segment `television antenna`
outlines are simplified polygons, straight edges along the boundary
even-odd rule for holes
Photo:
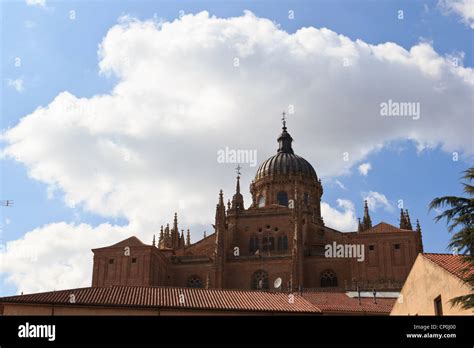
[[[1,200],[0,203],[1,206],[12,207],[14,203],[14,201],[12,200]]]

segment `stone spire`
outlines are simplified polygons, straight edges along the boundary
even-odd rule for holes
[[[154,233],[153,235],[152,246],[156,246],[155,235]]]
[[[186,246],[190,246],[191,244],[190,235],[190,231],[191,230],[187,229],[186,244]]]
[[[215,223],[216,229],[219,224],[221,225],[225,225],[225,219],[226,217],[225,208],[222,189],[221,188],[219,195],[219,199],[216,209]]]
[[[216,205],[215,222],[214,226],[216,233],[218,228],[220,225],[221,227],[225,225],[226,213],[224,202],[223,193],[222,188],[219,193],[219,195],[218,204]],[[204,231],[204,237],[206,237],[206,233]]]
[[[241,174],[240,169],[242,169],[239,164],[236,168],[237,178],[236,189],[236,193],[239,194],[240,194],[240,181],[239,183],[240,176]]]
[[[219,199],[218,204],[219,206],[223,206],[224,204],[223,194],[223,190],[221,188],[219,194]]]
[[[419,252],[423,253],[423,248],[422,237],[421,228],[418,218],[416,221],[416,232],[420,233],[419,234],[419,242],[418,244],[419,248]]]
[[[172,248],[175,249],[179,248],[179,231],[178,226],[177,213],[175,212],[174,216],[172,234]]]
[[[181,248],[185,246],[184,230],[183,228],[181,231],[181,233],[179,241],[179,247]]]
[[[400,211],[400,224],[399,228],[402,229],[408,229],[406,217],[404,212],[402,208]]]
[[[163,248],[164,238],[163,225],[161,225],[160,233],[159,237],[158,246],[159,248]]]
[[[364,216],[362,221],[363,229],[366,230],[372,228],[372,222],[369,214],[369,210],[367,200],[365,200],[364,203]]]
[[[170,246],[170,232],[169,225],[167,222],[165,229],[165,247],[169,248]]]
[[[176,231],[178,231],[178,225],[177,216],[177,212],[174,213],[173,229]]]
[[[236,187],[236,192],[233,197],[232,202],[232,209],[235,210],[243,210],[244,208],[244,203],[242,194],[240,192],[240,170],[241,168],[239,164],[236,169],[237,173],[237,175],[236,180],[237,178]]]
[[[409,215],[408,210],[407,208],[405,211],[406,224],[407,228],[407,229],[412,230],[413,230]]]
[[[416,232],[422,233],[421,232],[421,228],[418,218],[416,221]]]
[[[358,218],[358,232],[362,232],[364,230],[362,225],[361,220],[362,219]]]

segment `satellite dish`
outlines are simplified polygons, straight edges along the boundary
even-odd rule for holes
[[[275,279],[274,284],[274,288],[278,288],[280,287],[282,283],[282,279],[279,277]]]

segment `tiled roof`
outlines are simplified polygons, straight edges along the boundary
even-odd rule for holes
[[[457,277],[461,279],[464,279],[469,276],[474,274],[474,269],[471,269],[465,273],[463,273],[463,269],[467,268],[469,269],[468,265],[463,259],[463,255],[444,254],[428,253],[424,253],[423,256],[427,259],[436,264]]]
[[[412,230],[401,229],[397,227],[390,224],[383,222],[378,223],[378,224],[367,230],[362,232],[363,233],[385,233],[404,232],[410,231]]]
[[[304,292],[303,297],[319,308],[324,312],[343,312],[364,313],[371,314],[369,313],[389,314],[391,311],[394,304],[397,299],[395,298],[377,298],[375,304],[373,298],[361,298],[359,303],[358,297],[350,297],[344,292],[329,292],[311,291],[309,292]]]
[[[262,291],[215,289],[206,289],[167,287],[128,286],[112,286],[110,287],[91,287],[6,297],[0,298],[0,303],[17,303],[40,304],[71,305],[70,299],[73,293],[75,301],[74,305],[87,306],[134,307],[165,309],[175,309],[179,308],[188,309],[263,312],[309,313],[318,314],[322,312],[345,313],[389,314],[396,300],[395,298],[377,298],[377,304],[370,298],[361,298],[361,305],[356,297],[351,298],[343,291],[330,292],[326,291],[304,291],[302,295],[297,292],[292,294],[291,299],[288,293]]]
[[[127,247],[138,246],[148,246],[145,244],[139,239],[135,236],[132,236],[115,244],[105,247],[96,248],[92,249],[93,251],[107,248],[115,248],[129,246]]]
[[[207,256],[212,259],[214,258],[215,241],[215,237],[216,237],[215,233],[211,233],[213,234],[207,236],[207,237],[200,240],[188,247],[186,247],[185,252],[186,255],[194,255]],[[177,252],[178,256],[180,252],[180,250],[179,249]]]
[[[123,286],[113,286],[109,287],[91,287],[23,295],[0,298],[0,303],[58,304],[69,305],[72,293],[75,299],[74,305],[125,307],[139,307],[163,309],[181,308],[186,309],[202,309],[221,310],[301,313],[321,313],[320,309],[297,294],[290,301],[289,294],[278,292],[239,290],[204,289],[169,287]]]

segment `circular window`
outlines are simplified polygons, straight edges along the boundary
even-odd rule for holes
[[[336,287],[338,286],[337,277],[335,272],[331,270],[326,270],[322,272],[321,277],[321,287]]]
[[[202,288],[202,282],[200,277],[196,275],[194,275],[188,278],[187,286],[193,288]]]

